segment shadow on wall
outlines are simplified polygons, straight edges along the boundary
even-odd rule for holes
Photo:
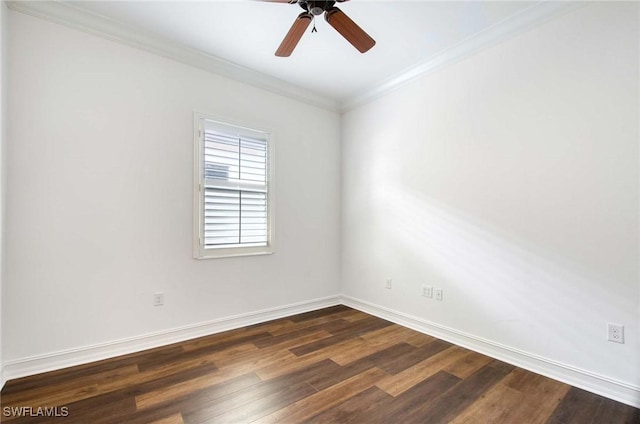
[[[502,234],[500,228],[493,228],[435,199],[401,185],[380,182],[373,192],[371,212],[375,228],[380,230],[374,240],[376,252],[384,252],[385,262],[400,262],[411,269],[427,269],[436,281],[442,281],[445,286],[447,307],[431,302],[430,320],[525,351],[562,362],[579,363],[586,368],[611,359],[611,343],[606,341],[606,322],[613,316],[632,316],[636,306],[636,298],[624,298],[608,289],[607,281],[599,281],[561,265],[562,257],[546,257],[524,241],[512,241],[515,237]],[[618,369],[636,370],[631,354],[629,360]],[[558,353],[550,358],[548,344],[553,344],[552,352]],[[631,332],[635,330],[634,323],[627,323]]]

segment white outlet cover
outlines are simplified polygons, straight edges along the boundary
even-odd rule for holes
[[[433,296],[433,288],[432,286],[424,285],[422,287],[422,296],[429,298],[432,298]]]
[[[624,326],[616,324],[608,323],[607,328],[608,341],[624,344]]]

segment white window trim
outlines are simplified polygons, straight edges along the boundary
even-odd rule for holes
[[[272,254],[275,250],[275,183],[274,161],[275,141],[274,132],[264,128],[252,126],[194,111],[194,190],[193,194],[194,204],[193,247],[193,255],[195,259],[204,259]],[[212,121],[219,125],[244,129],[254,132],[258,131],[267,134],[267,147],[268,151],[267,160],[267,181],[268,233],[266,246],[253,246],[239,245],[205,249],[202,238],[204,227],[204,197],[202,193],[204,178],[204,163],[202,159],[204,146],[202,139],[204,135],[204,120]]]

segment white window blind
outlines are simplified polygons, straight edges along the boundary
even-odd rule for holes
[[[200,196],[201,220],[199,228],[200,250],[210,250],[269,247],[270,241],[269,174],[269,146],[267,133],[234,126],[202,118],[200,128],[200,149],[201,181]],[[255,253],[269,253],[254,249]],[[209,256],[203,253],[199,256]]]

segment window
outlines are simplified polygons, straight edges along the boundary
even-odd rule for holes
[[[194,257],[201,258],[264,254],[273,253],[273,215],[271,185],[271,157],[269,133],[222,122],[196,113],[195,126],[196,157],[195,176],[195,206],[196,210],[194,248]]]

